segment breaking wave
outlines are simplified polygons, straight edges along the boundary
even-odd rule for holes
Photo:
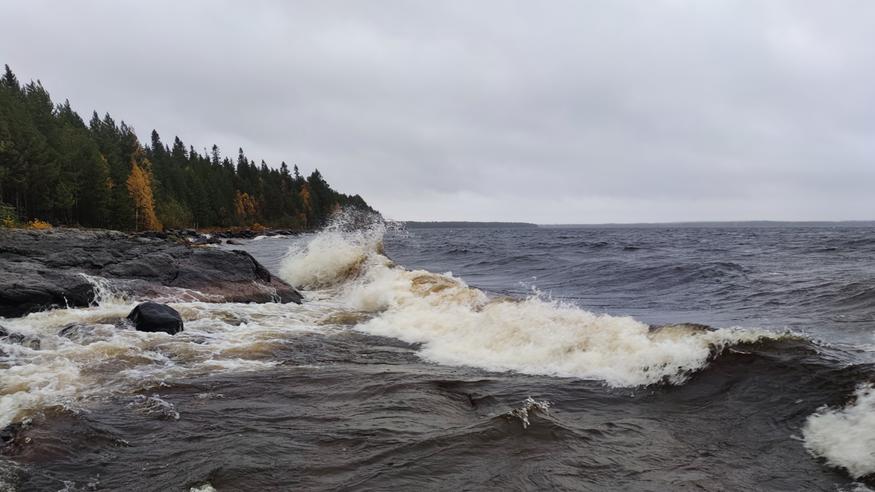
[[[446,365],[475,367],[491,371],[514,371],[520,373],[601,380],[611,386],[622,387],[664,383],[681,384],[727,346],[777,336],[771,332],[736,329],[704,329],[698,326],[682,325],[656,330],[632,318],[595,314],[570,304],[543,298],[537,293],[525,299],[494,298],[449,273],[439,274],[421,270],[408,270],[396,265],[382,253],[383,227],[373,227],[363,231],[351,232],[330,228],[314,237],[307,245],[291,249],[281,268],[281,276],[292,285],[324,289],[353,311],[378,314],[355,328],[369,334],[396,338],[409,343],[422,344],[418,355],[429,361]]]
[[[357,275],[366,261],[374,254],[382,252],[382,238],[386,226],[378,225],[355,231],[347,231],[338,223],[334,223],[305,243],[293,245],[280,268],[280,276],[290,284],[297,288],[310,289],[319,289],[333,286]]]
[[[859,386],[852,402],[841,408],[824,407],[808,419],[802,431],[806,448],[814,455],[823,459],[832,466],[845,469],[853,478],[861,478],[865,476],[875,474],[875,388],[870,384]]]

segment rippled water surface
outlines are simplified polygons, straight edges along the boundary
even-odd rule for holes
[[[240,246],[306,294],[304,305],[174,303],[185,319],[186,331],[175,336],[121,330],[113,324],[138,301],[117,297],[107,285],[99,304],[89,309],[59,309],[1,323],[40,342],[39,348],[7,343],[0,346],[0,427],[11,423],[24,429],[0,460],[0,490],[292,490],[297,489],[428,490],[863,490],[875,471],[875,397],[871,391],[875,312],[875,230],[866,228],[735,227],[705,228],[634,228],[438,229],[344,232],[341,228],[294,238],[261,238]],[[75,321],[84,327],[71,336],[59,337],[59,329]]]

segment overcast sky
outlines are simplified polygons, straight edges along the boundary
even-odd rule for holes
[[[518,1],[155,1],[4,1],[0,5],[0,63],[8,63],[22,80],[39,78],[57,102],[67,98],[86,119],[93,109],[133,125],[145,142],[153,127],[170,143],[175,135],[199,149],[215,144],[232,156],[241,145],[249,157],[277,166],[283,160],[308,172],[316,167],[339,192],[358,193],[389,218],[432,220],[515,220],[556,223],[771,219],[793,220],[874,219],[875,207],[875,2],[865,1]]]

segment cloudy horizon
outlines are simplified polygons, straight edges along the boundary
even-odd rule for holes
[[[361,196],[389,218],[405,220],[493,220],[555,223],[659,222],[737,220],[875,220],[875,151],[873,105],[875,101],[875,4],[864,2],[700,2],[673,0],[650,2],[552,2],[543,6],[522,2],[286,2],[265,0],[240,4],[225,2],[78,2],[12,1],[1,4],[0,63],[8,63],[21,80],[40,79],[57,103],[67,98],[84,119],[95,110],[132,125],[145,143],[154,127],[168,143],[177,135],[197,150],[217,144],[226,156],[242,146],[250,158],[320,170],[336,190]]]

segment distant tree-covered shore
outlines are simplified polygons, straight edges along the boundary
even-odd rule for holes
[[[321,227],[337,209],[349,207],[372,210],[359,195],[344,195],[333,190],[317,169],[304,178],[296,165],[291,168],[284,162],[277,168],[249,159],[240,148],[235,158],[223,156],[216,145],[200,153],[176,136],[171,143],[164,143],[156,130],[151,132],[151,141],[144,146],[138,139],[132,127],[121,121],[118,125],[108,113],[101,118],[95,110],[87,124],[71,107],[69,101],[56,105],[39,81],[21,84],[7,64],[0,83],[0,225],[8,226],[34,220],[59,225],[107,228],[123,230],[153,230],[168,228],[250,227],[254,225],[300,229]]]

